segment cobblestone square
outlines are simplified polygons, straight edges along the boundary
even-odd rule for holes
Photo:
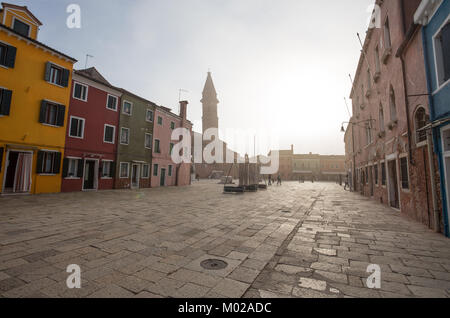
[[[222,186],[212,181],[202,181],[191,186],[140,190],[136,191],[125,190],[30,196],[6,196],[0,198],[0,297],[182,297],[246,297],[450,297],[450,241],[395,211],[332,183],[285,183],[281,186],[272,186],[266,191],[236,195],[222,194]],[[67,289],[67,268],[71,263],[81,266],[82,289]],[[381,266],[381,289],[366,288],[367,268],[371,263]],[[205,259],[219,259],[229,264],[224,270],[205,270],[200,264]]]

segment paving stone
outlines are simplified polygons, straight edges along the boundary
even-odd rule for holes
[[[244,283],[234,280],[226,278],[220,282],[216,287],[214,287],[212,291],[222,295],[224,295],[231,298],[239,298],[243,296],[246,291],[250,286],[249,284]]]
[[[304,288],[294,287],[292,293],[293,297],[306,298],[334,298],[338,297],[337,295],[333,294],[329,294],[310,289]]]
[[[316,262],[311,265],[312,270],[313,269],[332,272],[338,273],[341,273],[342,271],[342,267],[339,265],[326,263],[320,262]]]
[[[447,293],[444,290],[425,287],[420,286],[408,285],[408,289],[415,295],[419,297],[430,298],[444,298],[448,297]]]
[[[299,284],[298,282],[299,287],[304,288],[317,290],[321,291],[325,291],[326,289],[327,284],[326,281],[314,279],[306,278],[303,277],[299,279]]]
[[[201,298],[203,297],[209,292],[210,288],[203,286],[190,283],[187,283],[176,291],[175,296],[177,298]]]
[[[131,292],[123,288],[113,284],[111,284],[106,287],[99,290],[93,293],[88,296],[90,298],[129,298],[134,296],[135,295]]]
[[[309,268],[304,267],[281,264],[275,267],[275,270],[281,272],[291,275],[299,274],[304,273],[312,273],[313,270]]]
[[[348,279],[346,274],[335,273],[333,272],[328,272],[319,270],[315,270],[313,276],[314,278],[321,279],[328,281],[336,282],[340,283],[344,283],[344,284],[348,283]]]

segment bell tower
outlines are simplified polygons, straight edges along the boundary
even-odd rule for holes
[[[203,111],[202,124],[203,133],[210,128],[214,128],[219,129],[218,122],[218,108],[219,100],[217,99],[217,95],[211,75],[211,72],[208,72],[206,81],[202,95],[202,99],[201,102],[203,107]]]

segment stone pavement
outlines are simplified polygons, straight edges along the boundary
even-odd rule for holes
[[[285,183],[280,187],[273,186],[267,191],[237,195],[223,194],[221,186],[212,181],[203,181],[188,187],[61,194],[21,197],[23,196],[0,197],[0,297],[282,297],[450,297],[450,241],[392,210],[357,194],[345,192],[335,184],[317,183],[313,184]],[[71,263],[81,266],[82,289],[68,289],[66,269]],[[365,288],[368,264],[378,264],[381,268],[381,289]],[[199,265],[205,259],[221,259],[229,264],[223,270],[206,270]]]

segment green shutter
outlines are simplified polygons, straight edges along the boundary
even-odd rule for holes
[[[82,178],[83,177],[84,169],[84,161],[83,159],[79,159],[78,161],[77,176],[78,178]]]
[[[64,158],[63,163],[63,169],[62,176],[63,178],[67,178],[68,176],[69,160],[68,158]]]
[[[0,114],[1,115],[8,116],[10,113],[10,108],[12,96],[12,91],[8,90],[2,89],[1,95]]]
[[[55,153],[54,160],[53,169],[53,173],[55,174],[59,174],[61,170],[61,161],[62,155],[59,151],[58,153]]]
[[[45,81],[50,82],[51,72],[51,68],[52,64],[49,62],[47,62],[45,66],[45,75],[44,77]]]
[[[67,69],[63,69],[62,72],[61,82],[61,86],[66,87],[68,87],[69,79],[70,75],[70,71]]]
[[[57,123],[57,126],[62,127],[64,126],[65,115],[65,111],[66,107],[63,105],[58,105]]]
[[[111,162],[110,169],[110,176],[111,178],[115,178],[116,170],[116,164],[115,162]]]
[[[48,106],[46,101],[44,100],[42,100],[41,104],[39,120],[40,123],[45,123],[46,119],[46,115],[47,109]]]
[[[39,151],[37,156],[36,173],[38,174],[42,173],[42,168],[45,152],[41,151]]]
[[[15,47],[11,46],[7,46],[5,64],[5,66],[9,68],[14,68],[15,64],[16,54],[17,50]]]

